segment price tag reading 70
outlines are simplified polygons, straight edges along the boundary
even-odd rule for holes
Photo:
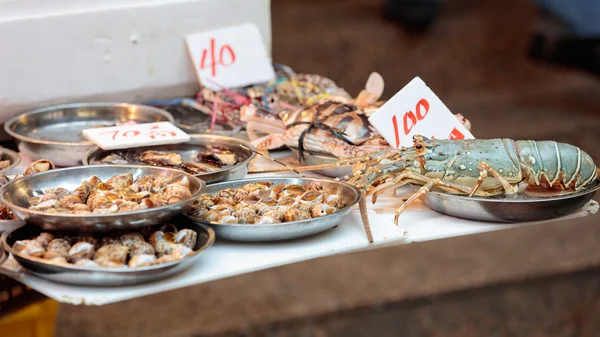
[[[190,140],[190,136],[169,122],[158,122],[154,123],[146,123],[134,125],[125,125],[114,127],[88,129],[83,131],[83,135],[100,147],[105,150],[119,149],[133,147],[137,147],[170,144],[185,142]]]
[[[200,82],[204,86],[217,91],[227,88],[236,88],[248,85],[268,82],[275,79],[275,74],[270,57],[266,49],[258,28],[253,24],[245,24],[238,26],[213,30],[190,35],[186,37],[187,46]]]
[[[421,79],[417,77],[396,94],[369,118],[370,123],[379,131],[389,144],[398,148],[402,146],[412,146],[412,137],[417,134],[440,139],[470,139],[474,138],[470,133]]]
[[[157,125],[153,125],[153,126],[146,130],[140,129],[120,130],[116,130],[101,132],[97,133],[100,135],[111,135],[111,139],[116,141],[123,138],[142,137],[147,137],[150,139],[154,139],[168,137],[176,137],[177,135],[176,131],[165,130],[161,130],[161,126]]]

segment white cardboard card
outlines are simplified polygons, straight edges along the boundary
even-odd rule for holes
[[[181,143],[189,141],[192,138],[186,133],[169,122],[157,122],[153,123],[131,124],[112,127],[100,128],[94,128],[83,130],[83,135],[88,139],[104,150],[108,150],[130,148]]]
[[[446,139],[474,139],[473,135],[466,129],[435,94],[420,78],[416,77],[381,107],[369,118],[369,122],[376,128],[391,146],[395,148],[404,147],[409,147],[413,145],[413,136],[418,134],[429,138]]]
[[[187,46],[200,82],[204,86],[217,91],[226,88],[236,88],[254,84],[268,82],[275,79],[275,74],[270,57],[258,29],[255,24],[248,23],[237,26],[219,29],[193,34],[186,37]]]

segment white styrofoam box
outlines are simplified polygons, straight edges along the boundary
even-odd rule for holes
[[[185,36],[192,33],[249,22],[256,23],[269,50],[271,45],[270,0],[38,0],[0,0],[0,124],[15,115],[39,107],[70,102],[95,101],[120,101],[137,103],[152,99],[165,99],[195,94],[198,89],[198,82],[185,45]]]

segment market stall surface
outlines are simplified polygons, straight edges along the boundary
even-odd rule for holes
[[[223,241],[218,239],[214,246],[207,250],[194,266],[173,277],[161,281],[133,286],[115,287],[90,287],[74,286],[47,281],[30,273],[24,272],[19,276],[19,280],[30,287],[52,298],[64,303],[92,305],[102,305],[153,294],[296,262],[337,254],[392,245],[403,244],[485,232],[522,226],[524,224],[497,224],[471,221],[446,216],[429,209],[419,202],[413,203],[401,216],[399,226],[393,225],[394,211],[401,202],[400,194],[411,191],[407,189],[397,191],[397,196],[387,195],[379,198],[377,204],[372,205],[369,198],[368,214],[371,224],[374,242],[369,244],[364,230],[359,210],[356,206],[345,219],[336,227],[323,233],[301,239],[267,243],[248,243]],[[584,216],[598,211],[597,201],[591,201],[577,213],[560,219]],[[22,170],[30,161],[25,158],[22,164],[15,170]],[[247,177],[266,177],[274,174],[252,174]],[[296,176],[293,174],[278,174],[278,176]],[[309,176],[319,177],[316,173]],[[18,265],[11,265],[18,270]]]

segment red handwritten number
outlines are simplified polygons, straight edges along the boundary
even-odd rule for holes
[[[140,133],[139,131],[135,130],[130,130],[125,132],[121,135],[124,137],[134,137],[139,135]]]
[[[455,127],[450,134],[448,138],[449,139],[451,140],[456,139],[464,139],[464,135]]]
[[[236,58],[235,52],[231,46],[227,44],[222,45],[219,49],[219,58],[220,59],[216,60],[216,46],[215,39],[211,37],[209,50],[205,49],[202,51],[202,55],[200,63],[200,69],[204,69],[210,66],[211,70],[211,74],[213,77],[216,76],[216,72],[217,66],[230,66],[235,62]],[[228,60],[226,60],[226,54],[230,54],[228,56]],[[206,65],[208,61],[210,64]],[[208,57],[211,60],[207,60]]]
[[[408,134],[416,124],[417,122],[417,118],[413,112],[414,111],[410,111],[404,114],[403,122],[404,130],[405,135],[409,135]]]
[[[411,110],[405,113],[403,117],[403,131],[407,136],[413,128],[418,122],[422,120],[427,116],[430,106],[429,102],[423,98],[416,104],[415,108],[416,114]],[[398,148],[400,144],[400,140],[396,115],[392,116],[392,122],[394,129],[396,144],[396,148]]]
[[[395,134],[396,146],[396,148],[398,148],[400,144],[399,134],[398,131],[398,127],[396,115],[395,114],[392,118],[393,125]]]
[[[419,120],[423,120],[426,116],[428,114],[429,108],[430,105],[426,99],[422,99],[417,103],[416,107],[416,111],[417,119]],[[421,106],[425,110],[423,114],[421,112]]]

